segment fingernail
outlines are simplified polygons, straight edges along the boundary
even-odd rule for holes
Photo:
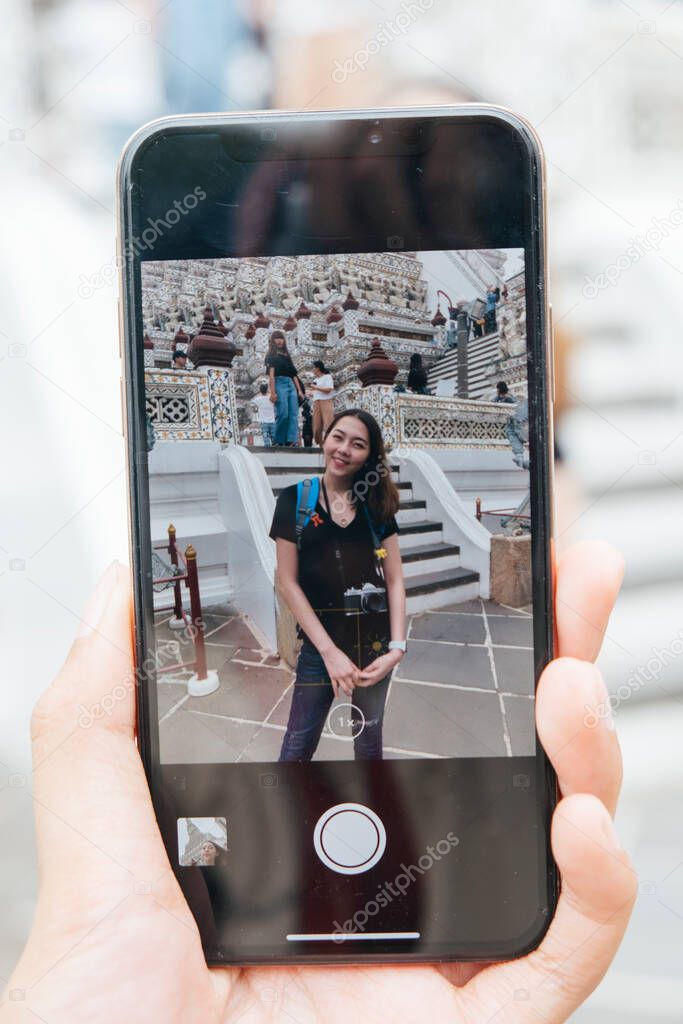
[[[76,634],[76,639],[81,639],[92,634],[97,626],[103,614],[111,592],[117,581],[118,577],[118,561],[113,561],[102,576],[87,603],[81,618],[81,623]]]
[[[603,817],[602,826],[603,835],[609,848],[616,850],[621,850],[623,849],[621,845],[612,819],[609,813],[607,811]]]

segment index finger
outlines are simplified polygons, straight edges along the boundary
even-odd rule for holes
[[[623,578],[624,564],[622,554],[610,544],[600,541],[584,541],[572,545],[557,558],[555,578],[555,608],[557,639],[557,655],[593,662],[598,656],[613,607]]]

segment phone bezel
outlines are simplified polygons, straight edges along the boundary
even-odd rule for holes
[[[537,382],[543,385],[536,397],[536,417],[537,457],[537,497],[535,543],[544,546],[545,577],[543,583],[546,613],[541,626],[545,638],[543,662],[552,659],[555,641],[552,610],[554,511],[553,505],[552,342],[550,334],[550,313],[547,298],[547,271],[545,161],[542,146],[534,129],[524,118],[502,107],[483,104],[465,104],[359,110],[307,111],[281,110],[219,115],[213,114],[161,118],[143,126],[128,140],[117,167],[117,248],[120,289],[120,327],[122,339],[122,391],[126,445],[130,550],[135,592],[134,612],[136,665],[142,664],[145,654],[145,606],[140,598],[142,573],[140,550],[149,539],[143,482],[140,478],[138,459],[146,454],[137,413],[144,381],[140,382],[135,349],[136,327],[136,300],[134,276],[124,253],[133,217],[133,176],[135,163],[146,146],[165,132],[275,123],[299,118],[313,123],[344,119],[371,120],[377,118],[438,117],[501,121],[514,130],[524,145],[537,194],[532,198],[529,246],[533,252],[538,297],[533,335],[539,340],[535,355],[539,361]],[[444,960],[496,960],[504,956],[522,956],[538,944],[550,923],[558,895],[558,879],[549,845],[549,818],[557,799],[556,778],[545,753],[538,747],[545,781],[544,802],[548,809],[546,847],[550,912],[539,921],[533,936],[513,950],[473,950],[470,957],[457,953],[438,957]],[[160,813],[160,768],[155,719],[149,701],[140,699],[140,679],[137,683],[137,742],[157,812]],[[333,957],[323,954],[293,955],[277,958],[239,959],[235,963],[346,963],[429,962],[435,958],[419,953],[368,953],[360,956],[338,950]],[[208,959],[209,963],[228,963],[222,959]]]

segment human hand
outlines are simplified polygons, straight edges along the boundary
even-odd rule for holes
[[[619,846],[610,825],[621,783],[621,761],[616,735],[602,715],[592,727],[586,724],[585,705],[600,706],[609,699],[594,665],[622,573],[621,559],[607,545],[586,543],[569,548],[557,561],[556,605],[559,658],[546,668],[540,681],[536,705],[539,734],[557,772],[562,796],[552,822],[552,847],[562,875],[562,890],[556,914],[538,950],[514,961],[500,964],[207,968],[195,924],[173,874],[158,831],[144,773],[134,741],[134,690],[124,684],[132,672],[129,596],[130,584],[123,570],[110,570],[98,590],[101,609],[85,616],[97,629],[88,637],[76,641],[62,670],[38,703],[33,715],[34,795],[40,875],[38,906],[28,943],[7,987],[25,997],[0,1005],[0,1022],[67,1024],[106,1019],[108,1024],[149,1020],[170,1024],[282,1021],[345,1024],[353,1007],[374,1019],[412,1021],[493,1022],[500,1024],[560,1024],[584,1001],[605,973],[622,939],[635,898],[636,878],[626,854]],[[82,707],[112,707],[87,729],[79,724]]]
[[[398,649],[392,649],[386,653],[377,657],[365,668],[361,671],[356,685],[361,687],[373,685],[382,679],[391,672],[395,665],[399,663],[403,658],[404,652]]]
[[[269,395],[270,401],[274,404],[276,404],[277,400],[277,396],[274,392],[270,392]]]
[[[335,646],[328,652],[321,654],[331,681],[335,697],[339,697],[341,691],[350,697],[354,687],[359,680],[360,670],[350,658],[339,648]]]

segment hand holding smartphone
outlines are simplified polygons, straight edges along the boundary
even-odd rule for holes
[[[370,589],[348,585],[340,607],[362,636],[375,613],[375,628],[390,627],[390,641],[376,632],[371,643],[353,654],[372,665],[374,641],[398,654],[384,699],[374,707],[384,732],[371,760],[350,756],[356,753],[357,721],[347,710],[332,706],[327,729],[315,738],[311,759],[271,761],[273,748],[282,753],[296,694],[311,672],[314,693],[327,697],[328,682],[301,638],[294,642],[283,607],[278,660],[269,653],[267,633],[255,637],[258,622],[265,622],[258,603],[250,614],[229,611],[216,598],[224,573],[218,559],[210,572],[206,560],[212,532],[202,535],[202,553],[183,541],[181,529],[167,529],[165,545],[156,563],[153,549],[139,546],[155,530],[148,508],[160,509],[160,519],[172,508],[224,522],[224,512],[207,499],[209,485],[216,471],[204,445],[193,451],[190,433],[202,428],[201,409],[192,399],[204,397],[194,360],[174,356],[167,345],[169,367],[159,369],[157,340],[176,342],[183,353],[191,345],[191,334],[213,349],[205,389],[215,380],[216,351],[224,353],[215,324],[228,319],[213,308],[194,328],[174,312],[205,300],[212,270],[240,270],[252,289],[264,276],[253,272],[274,256],[206,257],[174,251],[174,269],[205,281],[199,292],[164,288],[164,268],[150,267],[152,287],[157,276],[157,309],[148,303],[142,317],[139,265],[132,256],[130,287],[126,293],[128,436],[136,581],[136,650],[130,649],[130,582],[120,566],[107,572],[82,619],[86,624],[53,685],[47,689],[33,717],[34,795],[42,876],[39,911],[24,953],[7,985],[9,1001],[46,1020],[80,1018],[85,1005],[110,1018],[137,1019],[142,1005],[156,1020],[186,1019],[200,1013],[209,1021],[239,1021],[248,1007],[255,1020],[277,1017],[347,1018],[351,996],[372,1017],[396,1009],[406,1021],[426,1015],[456,1020],[503,1015],[518,1022],[566,1020],[603,976],[625,931],[635,894],[635,873],[611,828],[622,773],[617,738],[601,715],[588,726],[585,707],[607,692],[596,694],[596,637],[603,635],[623,565],[606,545],[585,544],[566,551],[558,560],[556,628],[560,658],[543,673],[535,702],[541,742],[549,752],[563,798],[553,818],[552,847],[562,876],[562,890],[552,922],[538,950],[501,966],[435,964],[398,973],[378,965],[373,973],[346,973],[343,964],[510,957],[536,942],[547,922],[555,892],[546,840],[554,777],[546,761],[529,759],[517,746],[528,737],[525,719],[508,733],[512,749],[501,756],[481,752],[490,735],[481,725],[483,701],[477,714],[449,720],[447,701],[422,718],[403,715],[406,685],[445,689],[448,698],[455,692],[482,691],[467,680],[454,684],[468,656],[483,646],[496,666],[498,649],[515,650],[514,631],[525,628],[509,624],[509,617],[495,609],[507,606],[489,596],[501,582],[488,580],[489,593],[438,606],[435,593],[455,586],[452,562],[446,587],[428,587],[423,574],[409,566],[424,560],[424,543],[404,543],[425,531],[420,517],[433,514],[435,497],[426,485],[421,498],[416,464],[430,465],[432,490],[440,478],[425,454],[435,460],[436,443],[425,443],[424,416],[434,398],[413,405],[403,391],[382,391],[385,412],[401,413],[401,431],[423,414],[422,450],[410,460],[411,474],[389,470],[400,495],[392,533],[387,508],[346,549],[336,535],[346,570],[368,567],[368,537],[377,551],[372,529],[381,528],[385,549],[396,545],[400,554]],[[339,421],[361,438],[324,441],[318,477],[331,499],[315,503],[299,543],[280,536],[285,577],[328,510],[327,532],[352,526],[361,507],[342,491],[338,505],[334,471],[327,474],[336,458],[342,478],[351,457],[345,446],[362,443],[370,389],[385,386],[349,359],[352,371],[365,377],[366,391],[355,412]],[[241,473],[229,475],[223,462],[229,509],[248,476],[286,477],[269,481],[260,505],[251,508],[254,531],[244,521],[245,563],[258,580],[254,541],[271,528],[287,530],[287,498],[276,518],[274,490],[288,492],[287,475],[253,469],[259,455],[225,438],[225,410],[211,422],[219,458],[239,460]],[[532,363],[539,356],[535,330],[526,316],[530,421],[528,443],[523,439],[520,463],[528,452],[530,465],[530,535],[540,537],[547,497],[537,461],[548,457],[536,420],[540,406],[547,410],[546,381]],[[225,724],[269,697],[264,672],[288,672],[289,682],[280,697],[281,714],[262,708],[258,732],[249,730],[228,756]],[[337,629],[330,607],[316,607],[309,581],[302,579],[301,595],[279,586],[297,612],[315,651],[325,647],[325,638]],[[507,132],[511,115],[485,110],[382,112],[374,119],[424,118],[456,127],[478,121]],[[401,363],[398,309],[393,279],[370,290],[389,296],[385,309],[362,288],[357,307],[381,327],[380,311],[391,331],[388,353],[396,352]],[[532,543],[534,640],[539,615],[544,639],[550,605],[537,604],[549,535]],[[176,126],[182,136],[189,128],[232,127],[239,122],[213,118],[143,130],[153,148]],[[453,458],[448,425],[462,421],[469,406],[445,401],[437,443]],[[283,221],[275,214],[281,202],[263,188],[269,221],[288,224],[290,253],[299,243],[292,216],[301,229],[307,221],[293,215]],[[191,714],[205,719],[204,744],[197,745],[187,719],[173,718],[190,700],[204,701]],[[276,963],[293,971],[208,970],[205,959],[215,963]],[[418,186],[411,189],[409,206],[420,225],[434,224],[429,204]],[[345,874],[337,869],[374,838],[373,864]],[[292,927],[328,927],[331,913],[341,913],[330,940],[315,933],[283,940],[283,934]],[[359,252],[366,252],[368,270],[382,266],[385,250],[369,245],[358,227]],[[330,325],[320,308],[312,309],[316,335],[303,340],[325,345]],[[425,644],[444,645],[451,675],[435,680],[434,649]],[[328,346],[343,399],[351,374],[344,378],[339,346]],[[253,377],[239,381],[245,412],[263,367],[252,365]],[[346,812],[355,823],[349,851],[333,823]],[[400,456],[390,432],[397,429],[375,406],[385,436],[391,440],[389,467]],[[421,287],[413,286],[413,328],[424,324]],[[576,603],[600,609],[601,619],[590,624],[573,613]],[[136,203],[157,177],[142,177],[126,194]],[[508,407],[503,429],[512,461],[512,402],[499,402]],[[237,666],[252,673],[248,686],[227,685]],[[428,287],[427,259],[418,245],[405,249],[408,260],[419,258]],[[229,714],[220,714],[205,701],[226,693]],[[539,673],[550,648],[544,640],[532,656]],[[485,615],[490,637],[478,643],[476,619]],[[240,561],[231,538],[228,572],[239,573]],[[252,206],[246,224],[263,235],[263,225]],[[395,634],[402,622],[401,591],[406,611],[407,643]],[[181,751],[195,756],[187,763],[171,762],[164,754]],[[497,411],[484,398],[480,411],[494,424]],[[151,323],[152,336],[137,344],[139,324]],[[208,526],[201,516],[188,523],[195,536]],[[432,184],[450,170],[440,164],[430,168]],[[442,518],[458,518],[452,502],[443,501]],[[147,246],[166,229],[160,222],[146,235]],[[315,116],[313,138],[325,128],[328,116]],[[527,857],[521,877],[511,877],[510,867]],[[395,935],[396,921],[420,935]],[[175,320],[170,331],[163,315],[170,302]],[[209,176],[226,167],[199,161]],[[367,226],[387,210],[371,206]],[[474,306],[473,321],[485,323],[485,309]],[[282,447],[285,463],[267,462],[268,468],[288,466],[290,453]],[[283,670],[282,661],[295,656],[297,669]],[[302,972],[302,963],[335,965]],[[273,734],[260,746],[258,736],[270,725]],[[477,219],[462,203],[459,209],[467,222]],[[520,923],[533,922],[532,936],[522,934]],[[338,253],[328,237],[321,254]],[[416,598],[428,596],[431,605],[416,609]],[[244,601],[250,596],[246,585],[233,596]],[[517,774],[516,799],[506,781]],[[253,310],[244,335],[263,310]],[[135,696],[138,691],[137,746],[135,741]],[[345,759],[329,755],[339,754],[333,740],[344,746]],[[344,115],[338,121],[363,121],[360,115]],[[305,145],[296,146],[297,160],[308,154]],[[301,244],[314,249],[308,228]],[[464,727],[473,746],[464,754]],[[267,419],[259,423],[262,436],[270,434]],[[448,222],[463,228],[453,208]],[[389,935],[371,935],[371,928],[386,928]],[[505,708],[506,691],[493,692]],[[338,159],[326,135],[327,155]],[[219,559],[225,552],[219,543],[212,556]],[[344,345],[353,353],[353,330]],[[152,663],[141,655],[156,648]],[[439,728],[439,719],[450,721],[451,729]],[[172,606],[154,613],[155,602]],[[477,235],[476,245],[495,245]],[[512,688],[514,675],[500,673]],[[340,994],[331,1009],[330,990]],[[160,464],[154,465],[149,454],[157,451]],[[258,548],[260,560],[272,547]],[[245,847],[244,831],[255,841]]]

